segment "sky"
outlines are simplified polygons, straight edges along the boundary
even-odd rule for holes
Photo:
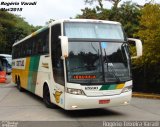
[[[84,2],[84,0],[0,0],[0,3],[1,4],[1,2],[17,2],[21,4],[21,2],[37,2],[37,4],[35,5],[12,5],[8,6],[4,5],[1,5],[0,6],[0,8],[6,7],[4,8],[21,8],[22,6],[23,10],[21,12],[19,11],[11,12],[18,15],[19,15],[25,19],[28,23],[33,25],[36,26],[41,26],[45,25],[45,23],[51,19],[67,19],[71,17],[74,18],[77,14],[81,14],[81,9],[85,8],[86,7],[91,7],[88,3],[87,6]],[[125,1],[130,1],[135,2],[143,6],[146,0],[122,0],[124,1],[120,3],[122,3]],[[113,5],[109,2],[104,2],[104,7],[109,8],[113,7],[111,6]],[[160,0],[155,0],[155,1],[160,3]],[[94,6],[96,5],[91,5]]]

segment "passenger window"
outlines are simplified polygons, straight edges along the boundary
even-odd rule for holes
[[[29,56],[38,55],[43,55],[49,53],[49,28],[47,28],[47,29],[36,35],[28,39],[13,47],[13,58],[20,58]]]

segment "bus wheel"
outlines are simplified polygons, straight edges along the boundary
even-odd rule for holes
[[[45,104],[47,108],[54,108],[55,105],[52,103],[51,104],[50,98],[50,94],[49,89],[47,85],[45,85],[43,89],[43,98],[44,104]]]
[[[15,83],[17,86],[17,76],[15,76]]]
[[[21,86],[20,78],[18,76],[17,82],[16,80],[18,90],[21,92],[25,91],[24,90]]]

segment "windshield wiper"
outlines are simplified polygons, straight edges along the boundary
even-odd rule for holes
[[[129,59],[129,55],[130,57],[129,51],[127,45],[127,44],[128,43],[124,42],[123,43],[121,46],[121,52],[123,60],[124,61],[128,61]],[[124,58],[124,53],[126,56]],[[124,52],[123,53],[123,51],[124,51]],[[125,60],[125,58],[126,58],[126,59]]]
[[[109,69],[108,63],[111,63],[113,65],[113,64],[109,59],[107,56],[105,48],[104,49],[105,57],[104,62],[107,63],[107,72],[109,72],[109,70],[108,67]],[[114,68],[115,67],[111,66],[110,67],[112,71],[112,73],[118,82],[120,82],[120,78],[117,76],[116,77],[116,73]]]
[[[125,56],[126,54],[126,58],[125,62],[127,62],[128,72],[129,70],[129,76],[131,74],[130,67],[129,69],[130,60],[130,56],[128,47],[126,42],[124,42],[121,47],[123,50],[124,48]],[[123,59],[124,61],[124,56]],[[122,55],[123,57],[123,54]]]

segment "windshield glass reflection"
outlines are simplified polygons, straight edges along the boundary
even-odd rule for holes
[[[125,43],[119,43],[99,42],[69,42],[69,56],[66,61],[67,67],[68,82],[83,83],[100,83],[115,82],[119,82],[129,80],[131,79],[130,70],[130,64],[129,55],[127,51],[127,47]]]

